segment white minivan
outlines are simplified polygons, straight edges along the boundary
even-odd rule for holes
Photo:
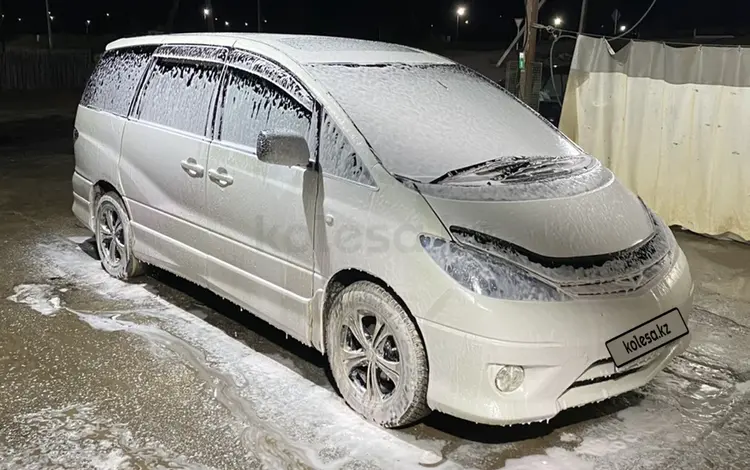
[[[136,277],[147,263],[177,274],[224,297],[327,355],[338,390],[351,408],[386,428],[409,425],[434,409],[475,422],[501,425],[546,420],[565,409],[596,401],[642,386],[688,346],[693,286],[686,259],[667,226],[596,160],[493,82],[443,57],[400,45],[327,37],[227,33],[154,36],[121,39],[110,44],[89,81],[76,115],[73,213],[94,232],[104,269],[121,280]]]

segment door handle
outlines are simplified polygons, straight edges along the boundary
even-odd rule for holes
[[[209,179],[213,182],[222,187],[226,187],[234,183],[233,177],[226,173],[226,169],[220,167],[216,169],[209,169],[208,172]]]
[[[196,160],[192,158],[188,158],[188,159],[181,161],[181,166],[186,173],[190,176],[196,178],[201,178],[204,174],[204,167],[198,164]]]

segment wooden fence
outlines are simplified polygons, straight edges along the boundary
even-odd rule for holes
[[[70,51],[60,50],[56,51],[8,48],[5,52],[0,52],[0,90],[28,90],[51,89],[80,89],[84,87],[89,76],[93,70],[94,62],[91,54],[87,51]]]

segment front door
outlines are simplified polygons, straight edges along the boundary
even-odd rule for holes
[[[150,72],[140,94],[134,114],[126,125],[120,162],[120,174],[122,185],[131,213],[136,242],[135,251],[143,259],[205,286],[205,251],[210,237],[206,229],[206,172],[210,139],[206,137],[208,117],[217,93],[222,67],[220,63],[203,63],[159,57]]]
[[[258,134],[264,130],[290,131],[308,138],[308,142],[314,142],[313,111],[272,82],[250,71],[255,70],[244,61],[245,69],[228,67],[218,106],[216,136],[209,153],[207,196],[209,225],[214,235],[207,263],[209,282],[213,289],[299,339],[306,342],[309,325],[308,305],[312,297],[314,213],[319,174],[311,169],[266,164],[256,158],[255,148]],[[268,72],[268,65],[261,70]]]

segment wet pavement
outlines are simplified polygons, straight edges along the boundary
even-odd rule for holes
[[[635,469],[746,469],[750,454],[750,246],[678,233],[678,240],[688,256],[696,283],[696,308],[689,324],[693,333],[692,347],[644,388],[601,403],[564,412],[549,423],[508,427],[480,426],[435,413],[419,425],[405,430],[385,431],[362,421],[342,403],[332,388],[322,356],[212,294],[158,270],[130,285],[109,278],[100,268],[86,230],[78,225],[71,213],[71,118],[63,112],[0,122],[0,468],[128,469],[133,468],[322,468]]]

